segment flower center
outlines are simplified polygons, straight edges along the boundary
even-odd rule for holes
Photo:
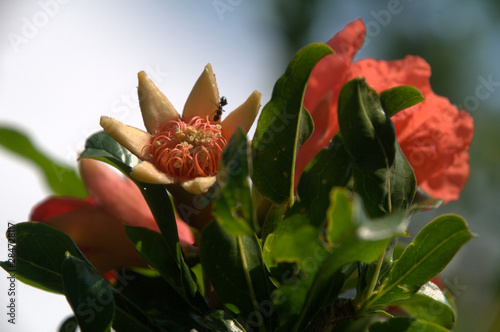
[[[180,119],[166,122],[161,129],[152,139],[150,144],[145,147],[149,149],[149,155],[153,164],[161,171],[174,178],[180,177],[190,179],[209,176],[215,174],[217,170],[217,164],[223,149],[227,143],[226,139],[221,135],[221,126],[210,122],[208,116],[205,120],[198,116],[195,116],[187,123]]]

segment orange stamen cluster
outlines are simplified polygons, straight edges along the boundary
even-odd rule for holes
[[[182,119],[167,121],[160,130],[152,139],[151,144],[146,146],[152,163],[161,171],[172,177],[190,179],[209,176],[215,174],[217,170],[217,164],[223,149],[227,143],[226,139],[221,135],[221,125],[210,122],[209,118],[203,119],[199,116],[195,116],[186,123]]]

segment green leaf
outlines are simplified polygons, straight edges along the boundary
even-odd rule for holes
[[[387,277],[381,286],[369,299],[365,307],[368,307],[390,303],[394,301],[408,298],[419,290],[421,286],[427,282],[442,271],[455,255],[461,247],[473,237],[465,221],[461,217],[454,215],[444,215],[437,218],[424,227],[409,246],[404,251],[399,259],[392,267]]]
[[[356,195],[341,187],[333,188],[330,194],[330,206],[328,210],[327,237],[328,241],[333,244],[347,242],[347,237],[350,236],[358,240],[375,241],[391,239],[398,236],[404,235],[407,229],[408,219],[403,211],[397,211],[381,218],[371,219],[365,213],[361,199]]]
[[[416,319],[411,317],[395,317],[383,322],[378,322],[369,327],[369,332],[392,332],[396,331],[401,332],[445,332],[449,330],[433,323],[421,320]]]
[[[105,331],[110,331],[111,325],[113,321],[115,310],[115,304],[112,291],[107,284],[107,283],[93,267],[88,262],[73,256],[68,251],[61,267],[64,293],[74,313],[82,332]]]
[[[133,243],[137,251],[143,260],[160,273],[172,287],[186,302],[194,305],[203,311],[208,309],[201,295],[198,290],[196,283],[192,278],[182,278],[186,275],[190,274],[190,270],[182,271],[183,267],[174,260],[175,254],[170,249],[165,240],[161,234],[147,228],[124,225],[126,234]]]
[[[6,234],[15,233],[16,253],[15,272],[18,279],[40,289],[58,293],[63,293],[62,279],[62,265],[65,259],[65,253],[68,252],[74,256],[86,262],[86,259],[68,235],[63,232],[45,224],[36,222],[28,222],[24,223],[19,223],[9,228]],[[2,267],[8,272],[12,269],[8,260],[0,263]]]
[[[252,198],[248,179],[249,171],[247,155],[248,155],[248,144],[246,136],[239,127],[226,146],[221,157],[217,174],[217,182],[219,187],[218,196],[214,201],[212,209],[212,214],[224,229],[229,233],[236,236],[253,234],[254,220]]]
[[[256,132],[252,143],[253,169],[252,180],[261,194],[278,204],[283,204],[288,201],[291,206],[294,198],[294,182],[295,160],[299,148],[312,133],[313,124],[310,114],[302,106],[304,92],[310,73],[318,61],[325,56],[334,52],[325,44],[316,43],[308,46],[298,51],[283,75],[279,78],[274,87],[271,99],[264,107],[258,121]]]
[[[363,211],[360,198],[352,194],[346,189],[340,187],[332,189],[330,196],[331,204],[328,212],[327,234],[328,246],[323,243],[323,236],[316,227],[310,225],[304,215],[296,215],[286,218],[277,229],[275,233],[268,236],[264,248],[264,256],[269,267],[276,267],[280,262],[296,263],[300,270],[284,272],[287,276],[286,280],[277,280],[282,283],[275,293],[275,304],[277,309],[280,325],[280,331],[303,331],[314,316],[333,299],[341,289],[346,275],[342,273],[342,268],[350,267],[351,263],[359,262],[370,263],[381,256],[392,237],[401,235],[405,228],[401,227],[402,219],[397,223],[391,219],[374,221],[369,219]],[[377,228],[370,224],[377,222]],[[336,282],[332,283],[335,278]]]
[[[303,211],[308,214],[313,225],[319,226],[326,220],[326,212],[330,204],[329,195],[332,188],[336,186],[345,187],[351,177],[352,167],[352,160],[346,151],[340,135],[336,135],[329,146],[322,149],[308,165],[302,174],[297,188],[299,199],[292,208],[292,213]]]
[[[115,317],[113,323],[113,329],[119,332],[122,331],[149,332],[161,330],[151,321],[151,317],[144,312],[135,304],[120,292],[114,292],[115,310]]]
[[[59,329],[59,332],[76,332],[78,327],[78,324],[75,316],[70,316],[62,323]]]
[[[441,289],[433,283],[429,281],[421,287],[417,293],[408,299],[393,303],[393,305],[401,306],[407,313],[416,318],[436,323],[446,328],[451,329],[455,321],[456,315],[455,309],[450,303]]]
[[[113,324],[113,329],[117,331],[184,331],[192,329],[201,330],[200,325],[200,313],[195,310],[167,283],[165,279],[158,274],[152,277],[144,275],[144,268],[138,272],[134,267],[134,270],[120,269],[117,274],[115,301],[116,306],[115,317]],[[151,275],[150,271],[146,274]]]
[[[415,105],[421,102],[425,99],[420,91],[415,87],[406,85],[402,85],[389,89],[385,90],[380,93],[381,104],[384,110],[388,117],[391,117],[400,111]]]
[[[338,117],[340,129],[340,134],[344,142],[347,152],[351,157],[354,164],[353,168],[354,190],[360,194],[363,199],[364,206],[371,217],[378,217],[397,209],[406,210],[412,202],[416,188],[416,181],[413,169],[402,152],[396,139],[394,127],[390,119],[383,111],[379,97],[375,91],[369,88],[364,79],[358,78],[345,83],[339,98]]]
[[[90,158],[102,160],[120,169],[127,174],[128,169],[124,165],[131,167],[139,162],[138,158],[132,154],[125,148],[113,139],[106,133],[103,131],[99,131],[89,137],[85,144],[85,150],[81,153],[80,158]]]
[[[216,220],[205,227],[202,233],[200,243],[200,255],[202,266],[216,293],[218,298],[227,308],[246,319],[251,318],[255,315],[267,321],[269,317],[262,317],[260,305],[270,302],[269,297],[267,276],[263,265],[261,249],[258,240],[255,235],[234,236],[226,232]]]
[[[35,147],[28,137],[17,131],[11,128],[4,127],[0,127],[0,144],[12,152],[30,161],[38,167],[43,174],[48,185],[56,195],[62,195],[83,198],[87,196],[86,190],[82,181],[73,169],[54,161]]]
[[[244,332],[246,331],[235,318],[229,316],[225,311],[221,310],[217,310],[209,313],[205,316],[206,323],[206,327],[215,332]]]

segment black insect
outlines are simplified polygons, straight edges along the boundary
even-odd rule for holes
[[[220,101],[218,107],[215,112],[217,114],[215,115],[214,116],[214,121],[219,121],[220,117],[221,117],[223,112],[224,112],[223,107],[224,106],[228,104],[226,97],[224,97],[224,96],[220,98]]]

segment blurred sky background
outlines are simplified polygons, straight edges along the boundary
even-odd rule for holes
[[[500,184],[500,143],[498,127],[500,123],[500,69],[497,62],[500,49],[500,4],[497,0],[467,1],[463,0],[423,1],[400,0],[366,1],[207,0],[185,1],[80,1],[62,0],[16,1],[0,0],[0,126],[12,126],[26,133],[40,149],[59,161],[75,167],[78,153],[89,135],[99,130],[99,116],[107,115],[139,128],[143,127],[136,95],[137,72],[144,69],[178,110],[182,110],[186,98],[205,65],[210,61],[216,75],[220,93],[228,98],[227,112],[241,104],[254,89],[262,92],[263,105],[269,100],[273,85],[297,50],[309,43],[326,41],[346,24],[360,16],[368,27],[368,42],[356,58],[371,57],[389,59],[403,58],[407,54],[420,55],[430,63],[433,70],[431,81],[434,91],[470,111],[475,121],[476,134],[471,147],[471,176],[467,187],[458,202],[453,202],[435,211],[423,213],[413,219],[410,230],[412,234],[438,214],[453,212],[462,215],[479,236],[464,247],[443,274],[460,311],[454,331],[500,331],[500,240],[500,209],[498,188]],[[8,222],[26,221],[32,207],[50,193],[35,167],[0,147],[0,233],[5,234]],[[0,331],[55,331],[64,318],[72,314],[64,297],[43,292],[17,282],[17,308],[16,325],[7,324],[7,273],[0,271]],[[479,98],[476,92],[483,80],[492,81],[488,96]],[[2,234],[0,242],[0,260],[7,259],[7,241]],[[384,16],[390,7],[398,3],[399,13]]]

